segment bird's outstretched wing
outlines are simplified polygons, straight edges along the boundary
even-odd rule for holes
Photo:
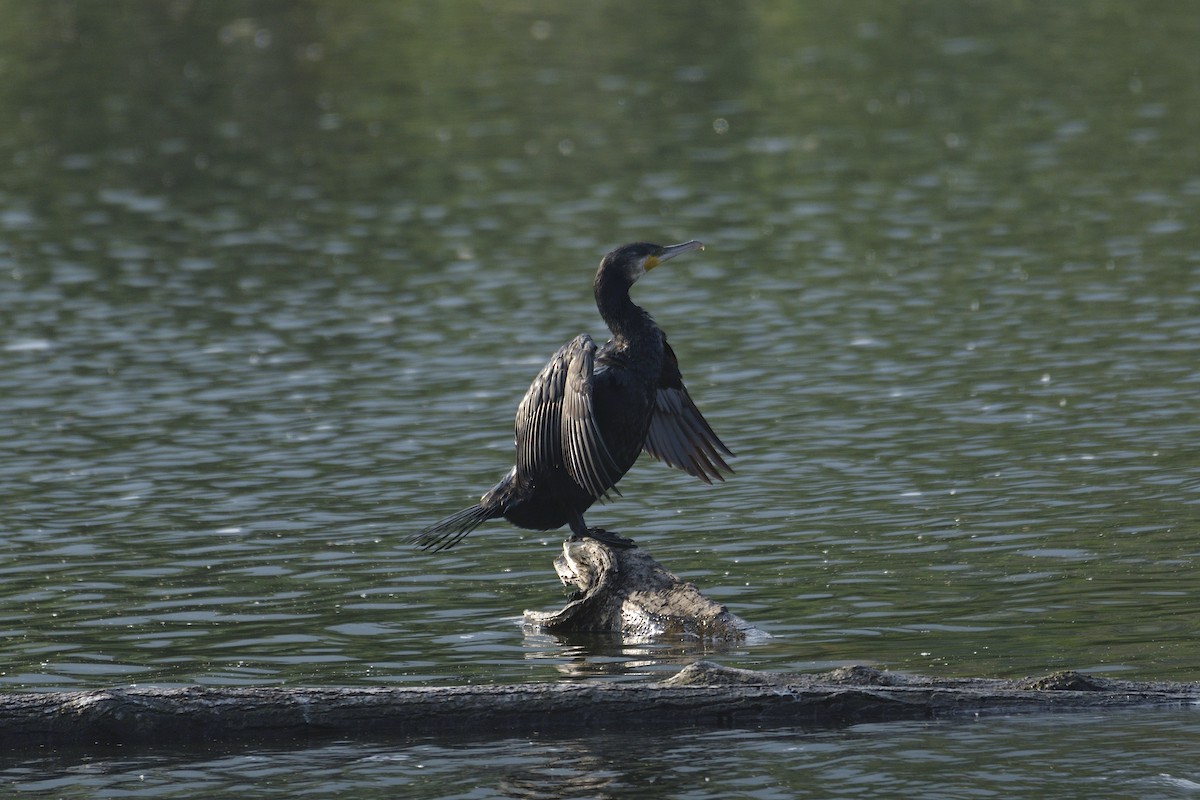
[[[719,438],[691,399],[683,383],[676,356],[664,339],[664,362],[655,397],[655,406],[644,448],[646,453],[672,467],[679,469],[708,483],[725,480],[721,472],[733,473],[723,457],[735,455]]]
[[[581,334],[558,350],[535,379],[518,407],[515,426],[516,466],[519,478],[532,481],[552,469],[565,469],[572,479],[596,500],[606,496],[622,475],[610,453],[598,428],[593,401],[593,376],[596,345],[588,334]]]

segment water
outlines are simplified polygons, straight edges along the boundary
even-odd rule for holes
[[[730,666],[808,670],[857,663],[927,674],[1021,676],[1068,668],[1146,679],[1200,680],[1195,639],[1200,471],[1195,456],[1200,284],[1197,22],[1181,8],[1095,2],[1048,10],[1017,5],[809,4],[793,9],[703,8],[688,16],[610,3],[585,12],[398,3],[358,6],[6,4],[0,102],[12,122],[0,135],[0,630],[0,688],[17,691],[131,685],[379,685],[663,677],[697,655],[672,643],[633,650],[526,633],[519,614],[563,602],[550,564],[562,538],[491,524],[445,555],[414,553],[399,538],[474,499],[510,465],[512,413],[529,380],[560,343],[582,331],[602,334],[587,288],[599,255],[622,241],[703,239],[709,247],[652,273],[634,293],[670,334],[694,398],[738,456],[732,481],[711,488],[648,461],[633,469],[617,502],[593,510],[588,521],[623,532],[773,638],[713,655]],[[1101,716],[1055,764],[1060,775],[1088,775],[1094,736],[1115,753],[1138,753],[1142,734]],[[974,751],[1006,753],[1035,721],[975,728]],[[1189,717],[1155,717],[1172,746],[1195,741]],[[452,775],[480,753],[449,748],[440,755]],[[905,751],[884,732],[873,769]],[[195,766],[219,782],[224,761]],[[300,771],[317,788],[330,773]]]

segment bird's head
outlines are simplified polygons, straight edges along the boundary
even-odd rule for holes
[[[662,263],[683,253],[705,248],[701,242],[694,240],[679,244],[665,246],[642,242],[623,245],[608,253],[601,261],[596,278],[598,283],[603,277],[617,277],[631,285],[647,272]]]

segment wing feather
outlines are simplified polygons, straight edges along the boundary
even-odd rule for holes
[[[655,398],[655,406],[644,449],[648,454],[674,468],[679,469],[707,483],[724,480],[723,473],[733,473],[732,469],[725,460],[726,456],[733,457],[733,453],[718,437],[692,400],[683,383],[676,356],[664,340],[665,351],[663,367]]]
[[[578,485],[595,499],[602,499],[612,490],[622,474],[611,455],[598,427],[593,400],[595,344],[588,334],[581,334],[558,350],[531,384],[518,408],[514,432],[517,452],[516,466],[519,477],[529,480],[552,469],[564,469]]]
[[[516,467],[519,478],[529,480],[538,474],[562,464],[562,446],[560,436],[563,389],[573,341],[558,350],[534,379],[518,407],[515,419],[514,435],[516,448]]]
[[[583,343],[574,349],[567,373],[562,418],[565,464],[571,477],[595,499],[604,498],[621,477],[622,473],[611,455],[599,429],[593,401],[594,369],[596,346],[590,337],[582,335],[574,341]]]

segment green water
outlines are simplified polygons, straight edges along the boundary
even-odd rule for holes
[[[401,537],[474,500],[511,465],[511,416],[530,379],[559,344],[583,331],[602,336],[588,287],[599,256],[622,241],[703,239],[709,248],[652,273],[634,293],[669,333],[693,396],[737,457],[730,482],[710,488],[646,459],[621,484],[624,497],[589,514],[589,521],[632,536],[666,565],[771,634],[768,641],[710,655],[727,664],[768,669],[819,669],[854,663],[939,675],[1028,675],[1069,668],[1147,679],[1200,680],[1198,625],[1200,218],[1200,17],[1178,4],[1072,3],[637,4],[337,3],[16,3],[0,5],[0,373],[0,689],[23,690],[138,684],[396,684],[658,678],[698,655],[678,642],[628,649],[605,642],[564,642],[520,628],[520,612],[563,602],[551,562],[562,538],[490,523],[453,551],[433,556],[403,547]]]

